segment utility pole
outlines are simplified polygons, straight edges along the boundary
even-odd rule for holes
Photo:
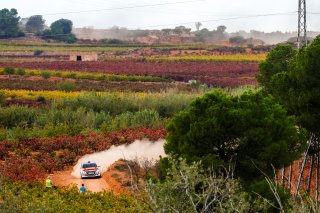
[[[299,0],[298,15],[298,37],[297,41],[298,47],[299,49],[302,44],[306,44],[307,46],[307,34],[306,17],[306,0]]]

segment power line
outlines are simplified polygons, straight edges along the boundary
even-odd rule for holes
[[[107,8],[103,9],[89,10],[80,11],[64,12],[55,13],[43,14],[43,16],[59,15],[72,14],[84,13],[93,12],[97,12],[115,10],[132,9],[137,8],[152,7],[170,5],[181,4],[188,3],[208,1],[206,0],[190,0],[186,1],[172,2],[153,4],[140,5],[121,7]]]
[[[292,11],[290,12],[273,13],[267,14],[263,14],[249,15],[245,15],[234,17],[217,19],[205,20],[199,21],[199,20],[187,22],[175,23],[165,24],[157,25],[153,25],[137,28],[139,29],[143,29],[155,27],[175,26],[182,25],[193,24],[198,21],[201,22],[205,23],[208,22],[213,22],[222,21],[235,20],[244,19],[262,17],[278,16],[289,15],[294,15],[298,12],[296,11]],[[320,13],[316,12],[308,12],[311,14],[320,14]],[[50,37],[53,35],[49,35],[47,36],[39,36],[42,37]],[[59,36],[67,35],[69,34],[59,34]]]
[[[263,14],[255,15],[243,16],[228,18],[219,19],[209,20],[199,21],[202,22],[212,22],[217,21],[230,20],[234,20],[250,18],[261,17],[275,16],[286,15],[295,15],[297,11],[293,11],[291,12],[281,13]],[[179,23],[163,25],[158,25],[142,27],[138,28],[139,29],[154,27],[169,26],[176,25],[174,26],[186,24],[192,24],[196,22],[194,20],[193,22],[189,22]],[[38,36],[44,38],[46,37],[50,37],[59,36],[70,35],[68,34],[59,34],[57,35]]]
[[[82,13],[97,12],[108,11],[117,10],[132,9],[136,8],[155,7],[159,6],[172,5],[197,2],[203,2],[208,0],[187,0],[185,1],[171,2],[154,4],[138,5],[128,6],[122,7],[106,8],[102,9],[98,9],[79,11],[60,12],[56,13],[40,14],[38,15],[47,16],[59,15],[74,14]],[[0,18],[0,20],[3,19],[12,19],[10,18]],[[20,17],[23,18],[29,18],[27,17]]]
[[[290,15],[296,15],[297,11],[293,11],[291,12],[278,13],[264,14],[253,15],[243,16],[233,17],[229,18],[225,18],[209,20],[204,20],[198,22],[212,22],[221,21],[234,20],[250,18],[261,17],[275,16]],[[196,22],[194,21],[192,22],[185,22],[179,23],[167,24],[157,25],[142,27],[145,28],[158,27],[169,26],[176,25],[174,26],[180,25],[193,24]]]
[[[200,20],[187,22],[180,23],[176,23],[166,24],[156,25],[150,26],[140,27],[137,29],[142,29],[159,27],[172,26],[185,25],[189,24],[193,24],[198,21],[201,22],[205,23],[206,22],[211,22],[222,21],[235,20],[252,18],[263,17],[277,16],[290,15],[296,15],[297,11],[293,11],[289,12],[274,13],[268,14],[261,14],[242,16],[235,17],[216,19],[209,20],[205,20],[199,21]],[[70,35],[68,34],[61,34],[57,35],[54,36],[57,36]],[[46,36],[38,36],[41,37],[52,37],[52,35],[48,35]]]

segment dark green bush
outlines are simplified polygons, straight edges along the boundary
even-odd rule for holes
[[[16,71],[17,75],[24,76],[26,72],[25,71],[24,69],[20,68],[19,67]]]
[[[38,56],[42,54],[44,51],[42,50],[35,50],[34,52],[34,56]]]
[[[0,107],[2,105],[5,99],[5,97],[3,93],[1,91],[0,94]]]
[[[63,91],[70,92],[75,90],[75,84],[71,82],[59,82],[57,85],[57,89],[61,91]]]
[[[45,97],[41,96],[40,96],[35,100],[38,102],[45,102],[46,101]]]
[[[4,73],[10,76],[11,75],[13,75],[15,71],[15,69],[11,67],[5,67],[4,69]]]
[[[47,71],[43,71],[42,70],[41,75],[44,79],[49,79],[51,77],[51,73]]]

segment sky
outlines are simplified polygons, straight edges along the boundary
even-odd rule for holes
[[[172,28],[183,23],[183,25],[195,29],[195,22],[202,22],[202,28],[215,29],[220,25],[225,25],[228,32],[235,32],[241,30],[249,31],[253,29],[266,32],[280,31],[287,32],[297,31],[297,13],[292,13],[298,10],[298,0],[89,0],[54,0],[50,1],[44,0],[0,0],[0,8],[17,8],[20,17],[28,17],[32,15],[43,15],[47,25],[50,25],[53,21],[63,18],[69,19],[73,21],[74,27],[92,27],[96,29],[103,29],[115,26],[124,27],[131,29],[155,29]],[[307,29],[320,32],[320,0],[307,0],[307,11],[319,14],[307,14]],[[244,18],[242,17],[249,16],[272,14],[282,13],[282,15],[272,16],[263,16]],[[158,4],[157,6],[152,6],[136,7],[134,6],[153,5]],[[101,10],[94,12],[89,10]]]

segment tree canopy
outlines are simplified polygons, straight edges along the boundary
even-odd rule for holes
[[[261,72],[258,78],[259,82],[266,88],[266,91],[276,97],[280,102],[286,106],[291,113],[297,116],[299,125],[307,129],[311,133],[318,137],[320,136],[320,36],[318,36],[309,46],[301,48],[298,52],[294,51],[292,47],[284,45],[277,46],[269,55],[266,62],[262,63],[260,67]]]
[[[217,31],[223,33],[226,31],[227,27],[223,25],[217,27]]]
[[[195,24],[197,32],[198,30],[199,32],[201,25],[202,27],[202,23],[200,22],[196,22]]]
[[[0,38],[12,38],[16,37],[23,36],[23,33],[20,31],[18,26],[20,18],[16,9],[12,9],[10,10],[5,8],[1,10],[0,11]]]
[[[235,36],[230,38],[229,37],[229,42],[233,44],[240,45],[244,44],[245,40],[245,38],[241,36]]]
[[[191,28],[187,28],[184,26],[178,26],[176,27],[172,30],[172,31],[177,34],[190,33],[191,32]]]
[[[33,15],[35,16],[31,16],[26,23],[26,29],[28,32],[39,33],[44,30],[45,24],[44,26],[45,22],[45,21],[41,15]]]
[[[69,43],[73,43],[76,41],[76,37],[75,36],[72,32],[72,28],[73,24],[71,20],[65,19],[59,19],[51,24],[50,29],[51,30],[45,30],[42,34],[42,36],[46,39],[52,39]]]
[[[177,157],[185,158],[189,162],[197,161],[201,160],[204,165],[216,167],[234,165],[236,175],[246,181],[260,180],[263,176],[258,168],[267,174],[273,176],[273,171],[272,165],[276,168],[282,168],[283,165],[289,165],[295,160],[299,158],[304,147],[304,143],[296,129],[294,119],[287,116],[287,111],[270,96],[265,97],[261,91],[256,94],[250,93],[245,94],[239,97],[231,97],[227,96],[221,92],[215,91],[195,100],[187,111],[183,111],[174,117],[167,127],[168,131],[167,141],[165,145],[165,149],[166,153]]]
[[[296,52],[292,46],[288,45],[284,44],[286,45],[278,45],[268,54],[266,59],[265,61],[260,63],[259,68],[260,68],[260,72],[257,77],[258,82],[268,91],[272,90],[270,83],[272,76],[278,73],[283,72],[288,72],[289,67],[289,63],[293,58],[296,54]]]
[[[52,33],[56,35],[59,34],[69,34],[71,33],[73,24],[71,20],[65,19],[59,19],[51,24],[50,28]]]

